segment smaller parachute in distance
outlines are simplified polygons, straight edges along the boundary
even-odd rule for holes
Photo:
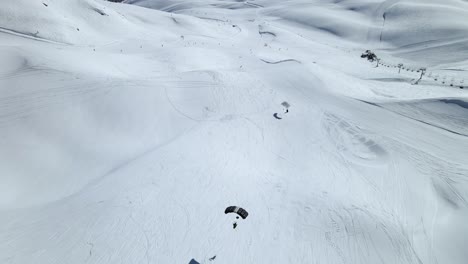
[[[278,113],[274,113],[273,116],[277,119],[281,120],[283,118],[279,116]]]
[[[244,209],[240,207],[236,206],[230,206],[225,209],[225,214],[231,213],[235,213],[237,214],[244,219],[247,218],[248,214],[248,212]]]

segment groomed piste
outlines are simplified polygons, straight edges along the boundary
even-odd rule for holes
[[[460,0],[250,0],[128,0],[118,3],[100,0],[17,0],[1,2],[0,14],[0,263],[10,264],[196,264],[288,264],[466,264],[468,259],[468,89],[459,89],[468,83],[468,2]],[[367,49],[378,55],[379,63],[360,58]],[[424,77],[416,70],[426,68]]]

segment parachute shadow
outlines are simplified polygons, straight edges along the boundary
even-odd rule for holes
[[[277,114],[279,113],[274,113],[273,116],[277,119],[281,120],[282,118]]]

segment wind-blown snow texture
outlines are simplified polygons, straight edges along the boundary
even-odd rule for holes
[[[111,263],[253,263],[312,263],[465,264],[468,260],[468,93],[463,88],[468,69],[468,2],[460,0],[334,0],[254,0],[250,1],[218,0],[128,0],[121,4],[95,0],[17,0],[1,3],[0,16],[0,263],[20,264]],[[419,85],[412,85],[420,73],[371,64],[359,57],[365,49],[373,49],[388,66],[403,63],[410,68],[427,67],[432,77],[425,76]],[[223,212],[230,205],[243,206],[250,214],[245,220]]]

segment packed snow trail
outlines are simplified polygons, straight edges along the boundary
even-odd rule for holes
[[[426,264],[443,263],[464,264],[468,258],[465,248],[467,236],[468,114],[466,90],[436,85],[424,79],[420,85],[410,85],[416,74],[382,67],[376,68],[359,57],[369,47],[388,61],[421,64],[463,79],[465,59],[441,48],[465,49],[462,24],[456,18],[466,13],[466,2],[450,0],[456,8],[449,9],[444,1],[388,1],[221,1],[133,0],[118,4],[95,0],[31,1],[17,0],[0,7],[0,212],[0,262],[13,264],[34,263],[228,263],[377,263]],[[242,206],[250,213],[245,220],[223,212],[230,205]],[[433,28],[454,28],[454,41],[442,33],[418,29],[430,22]],[[454,20],[430,19],[436,5],[453,14]],[[407,8],[421,12],[415,18],[402,11]],[[430,46],[416,39],[436,38]],[[383,33],[381,25],[384,12],[387,16]],[[435,49],[439,52],[426,57],[427,52]]]

